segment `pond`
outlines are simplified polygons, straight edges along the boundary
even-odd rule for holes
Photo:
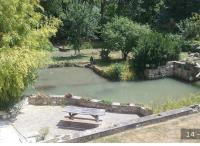
[[[111,100],[117,102],[127,103],[128,102],[144,104],[158,103],[162,103],[170,98],[174,98],[176,99],[185,97],[194,94],[198,93],[200,90],[199,82],[194,83],[192,84],[183,82],[169,78],[154,80],[142,81],[120,82],[111,82],[97,75],[92,71],[88,69],[84,68],[70,67],[64,68],[57,68],[45,69],[39,70],[39,77],[34,86],[30,87],[23,93],[27,95],[39,93],[54,94],[60,94],[71,93],[74,95],[102,99]]]

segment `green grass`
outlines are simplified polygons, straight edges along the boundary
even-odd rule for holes
[[[157,113],[166,111],[175,109],[180,108],[187,106],[193,105],[196,104],[200,104],[200,94],[198,95],[194,95],[190,97],[186,97],[182,99],[176,100],[170,99],[166,102],[164,104],[156,105],[151,105],[151,107],[154,113]]]
[[[184,60],[188,57],[188,53],[186,52],[181,52],[179,58],[179,60]]]

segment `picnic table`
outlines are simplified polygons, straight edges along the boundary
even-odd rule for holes
[[[105,115],[105,111],[104,109],[88,108],[84,107],[72,106],[66,106],[64,109],[64,111],[69,113],[69,119],[74,119],[74,116],[78,115],[76,114],[85,115],[90,115],[95,118],[95,121],[98,122],[99,120],[99,116],[101,116]]]

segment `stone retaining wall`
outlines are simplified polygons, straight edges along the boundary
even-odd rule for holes
[[[146,69],[144,72],[145,77],[147,77],[147,79],[156,79],[165,77],[169,77],[173,75],[173,62],[169,62],[164,66],[159,66],[158,68],[154,69]]]
[[[199,79],[195,76],[200,72],[200,67],[195,64],[185,62],[177,61],[170,61],[164,66],[159,66],[158,68],[154,69],[146,69],[144,72],[146,78],[149,79],[156,79],[166,77],[173,77],[181,79],[187,81],[195,81]]]
[[[67,67],[86,67],[84,66],[90,63],[89,61],[83,62],[75,62],[77,63],[68,62],[62,61],[64,62],[60,62],[48,65],[48,68],[52,68]]]
[[[104,101],[95,99],[87,99],[82,97],[76,96],[72,96],[69,94],[67,95],[51,95],[47,96],[43,95],[36,95],[28,97],[28,100],[29,104],[36,105],[67,105],[65,104],[80,106],[93,108],[106,109],[106,111],[119,113],[136,114],[142,116],[150,115],[152,114],[152,110],[149,109],[139,105],[132,104],[122,105],[124,104],[114,102],[109,104],[106,104]]]
[[[100,76],[104,77],[105,78],[109,79],[107,75],[104,71],[104,70],[101,69],[94,65],[88,64],[84,66],[92,70],[97,74]]]

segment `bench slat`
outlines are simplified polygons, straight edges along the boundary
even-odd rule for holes
[[[105,110],[103,109],[89,108],[84,107],[70,106],[66,106],[64,109],[65,112],[72,113],[80,114],[85,115],[96,115],[100,116],[105,115]]]

